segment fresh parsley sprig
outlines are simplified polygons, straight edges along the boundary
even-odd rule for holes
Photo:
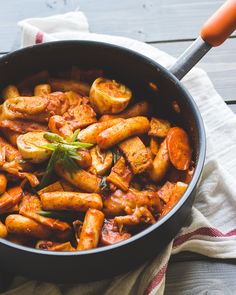
[[[43,177],[39,186],[39,189],[43,188],[49,183],[55,166],[58,162],[62,163],[66,170],[72,173],[78,169],[79,167],[75,160],[80,160],[81,158],[77,152],[78,149],[84,149],[88,148],[93,145],[89,143],[85,143],[77,141],[77,137],[80,130],[79,129],[74,132],[72,136],[66,139],[57,134],[49,132],[45,132],[44,137],[46,139],[50,142],[39,147],[53,151],[47,166]]]

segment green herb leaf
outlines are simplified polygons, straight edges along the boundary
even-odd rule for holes
[[[73,173],[75,171],[79,169],[79,167],[75,160],[81,160],[81,158],[77,152],[78,149],[85,149],[93,145],[89,143],[84,143],[76,141],[79,131],[80,130],[76,130],[72,136],[72,137],[66,140],[59,135],[49,132],[44,132],[44,138],[51,142],[38,147],[46,149],[53,151],[44,175],[39,186],[40,189],[50,183],[50,179],[55,166],[57,162],[62,163],[65,168],[69,173]]]
[[[45,211],[41,210],[43,211],[37,211],[36,213],[42,216],[51,218],[60,219],[64,219],[66,218],[65,214],[57,212],[51,211]]]
[[[66,141],[72,142],[76,142],[78,135],[80,131],[80,129],[79,129],[75,130],[75,131],[71,137],[72,138],[70,138]]]
[[[66,143],[66,140],[65,142],[64,138],[57,134],[49,132],[45,132],[44,134],[44,138],[51,142]]]
[[[38,189],[42,189],[44,187],[48,184],[50,183],[50,178],[52,174],[54,167],[57,161],[60,159],[61,155],[61,151],[56,149],[52,154],[42,179],[41,181]]]
[[[100,184],[100,188],[103,193],[109,193],[110,191],[109,184],[108,184],[105,176],[104,176],[101,181]]]
[[[120,150],[117,148],[113,148],[112,150],[113,164],[113,165],[118,161],[121,156]]]

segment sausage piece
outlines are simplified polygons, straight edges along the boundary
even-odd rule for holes
[[[89,193],[69,192],[47,192],[49,193],[44,193],[40,195],[41,203],[42,201],[42,206],[44,210],[68,210],[84,212],[90,208],[101,209],[103,206],[102,199],[100,195],[95,193],[87,194]]]
[[[103,224],[104,219],[104,215],[101,211],[94,209],[89,209],[86,214],[82,228],[79,241],[77,248],[77,250],[84,250],[91,249],[97,247],[99,240],[100,235]]]
[[[110,219],[106,220],[105,218],[104,224],[102,229],[101,238],[101,244],[105,245],[109,245],[117,243],[127,239],[131,237],[131,234],[123,230],[120,232],[117,225],[114,221],[114,219]]]
[[[79,141],[84,142],[95,144],[97,143],[97,136],[103,131],[123,121],[123,119],[119,118],[118,118],[104,122],[99,123],[95,123],[89,126],[81,131],[80,132],[77,138]]]
[[[179,170],[187,170],[189,167],[191,162],[191,158],[192,152],[190,144],[187,133],[181,128],[177,127],[173,127],[175,128],[171,128],[167,135],[166,139],[170,160],[174,167]]]
[[[150,125],[148,120],[146,117],[138,116],[139,117],[135,117],[127,119],[105,130],[99,134],[97,138],[97,142],[100,147],[100,148],[105,149],[109,148],[126,139],[132,136],[143,134],[145,134],[149,131]]]

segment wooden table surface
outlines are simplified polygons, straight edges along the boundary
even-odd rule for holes
[[[25,18],[46,16],[68,12],[80,8],[87,16],[91,32],[130,37],[146,42],[177,57],[184,51],[198,35],[202,24],[224,1],[220,0],[122,0],[118,1],[106,0],[99,1],[95,0],[12,0],[2,1],[0,13],[0,54],[4,54],[15,49],[20,46],[20,33],[17,25],[18,21]],[[205,286],[203,282],[207,271],[212,286],[216,283],[222,287],[227,281],[227,288],[235,290],[236,282],[232,273],[236,274],[236,267],[232,261],[223,264],[218,261],[206,260],[206,258],[186,253],[179,256],[173,257],[168,269],[166,294],[212,294],[214,293],[200,293],[209,289],[209,284],[198,293],[195,293],[194,284]],[[199,64],[209,75],[219,93],[231,109],[236,113],[236,33],[229,40],[219,48],[212,49]],[[176,276],[180,268],[182,272],[181,277]],[[217,294],[227,294],[222,292]]]

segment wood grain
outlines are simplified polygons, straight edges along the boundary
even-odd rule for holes
[[[205,21],[224,1],[220,0],[173,0],[169,1],[157,0],[128,0],[118,1],[104,0],[99,2],[99,5],[95,5],[95,0],[80,0],[80,6],[88,18],[91,30],[92,32],[120,35],[134,38],[139,40],[148,42],[162,40],[189,39],[193,38],[197,36],[202,25]]]
[[[7,1],[1,1],[0,20],[0,52],[7,52],[11,50],[19,33],[19,30],[17,26],[17,22],[21,20],[26,18],[39,17],[44,17],[49,16],[55,14],[60,14],[75,10],[79,7],[79,0],[26,0],[22,1],[14,0],[9,0]]]
[[[91,32],[110,34],[129,37],[148,42],[157,41],[163,41],[181,39],[193,39],[197,36],[202,25],[205,21],[224,1],[222,0],[173,0],[169,1],[159,0],[122,0],[118,1],[104,0],[102,1],[92,0],[25,0],[20,2],[17,0],[9,0],[7,1],[1,1],[0,39],[5,41],[0,43],[0,52],[5,52],[11,49],[17,34],[17,22],[25,18],[46,16],[75,10],[78,6],[87,16],[90,26]]]
[[[202,261],[198,261],[178,262],[169,264],[167,271],[165,291],[164,295],[176,295],[219,294],[235,294],[236,284],[235,276],[236,272],[236,265],[232,263],[226,263],[222,261],[218,260],[218,262],[209,260],[207,261]]]

